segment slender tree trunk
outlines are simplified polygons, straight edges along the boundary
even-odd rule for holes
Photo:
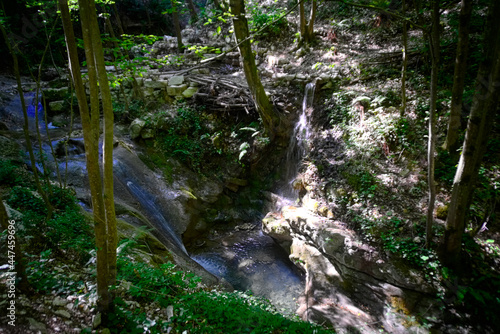
[[[429,40],[432,63],[430,96],[428,146],[428,177],[429,197],[427,213],[426,230],[426,247],[430,247],[433,236],[434,212],[436,192],[434,176],[435,164],[436,121],[437,88],[438,80],[440,44],[440,35],[439,31],[440,27],[440,23],[439,0],[432,0],[432,29]]]
[[[500,2],[496,0],[491,0],[484,40],[484,59],[479,69],[476,84],[471,113],[468,121],[463,150],[455,176],[449,208],[444,237],[443,262],[447,265],[456,268],[460,268],[462,238],[467,220],[476,181],[482,158],[486,150],[486,145],[500,101],[500,19]]]
[[[213,4],[214,4],[216,10],[219,10],[224,11],[224,9],[221,4],[219,0],[213,0]]]
[[[14,259],[15,263],[14,268],[9,268],[9,272],[16,272],[16,278],[21,278],[16,284],[16,288],[20,291],[24,293],[29,292],[30,287],[26,276],[24,256],[23,258],[21,250],[21,245],[18,238],[17,239],[16,231],[19,227],[15,221],[9,221],[7,211],[5,206],[2,200],[0,198],[0,226],[3,230],[7,231],[7,236],[5,245],[9,252],[6,254],[7,256],[11,254],[10,252],[14,252]],[[14,233],[9,233],[9,231],[13,231]],[[9,226],[13,226],[10,229]],[[9,256],[9,260],[11,259]]]
[[[308,24],[307,28],[308,42],[311,42],[314,38],[314,23],[316,15],[317,7],[317,2],[316,0],[312,0],[311,9]]]
[[[463,96],[463,92],[467,67],[467,62],[469,43],[470,22],[472,11],[472,0],[462,0],[459,22],[459,30],[457,50],[454,73],[454,81],[452,91],[452,96],[449,120],[448,124],[447,135],[444,147],[450,154],[454,162],[458,161],[458,150],[460,144],[458,140],[461,121],[462,104]]]
[[[401,112],[400,114],[402,118],[405,115],[406,111],[407,98],[406,95],[406,85],[407,63],[407,57],[408,37],[407,28],[408,26],[406,21],[403,21],[403,37],[402,35],[403,43],[403,51],[402,55],[403,63],[402,67],[401,86],[401,95],[402,101]],[[404,0],[402,2],[402,16],[406,18],[406,1]]]
[[[305,8],[304,4],[305,0],[301,0],[299,4],[299,18],[300,44],[304,43],[307,44],[311,42],[314,38],[314,24],[316,13],[317,8],[317,4],[316,0],[312,0],[310,13],[309,20],[307,20],[305,12]]]
[[[184,46],[182,42],[182,37],[180,24],[179,15],[177,11],[177,5],[176,0],[171,0],[172,10],[172,18],[176,34],[177,39],[178,51],[180,53],[182,53],[184,49]]]
[[[87,164],[87,171],[91,191],[97,251],[97,281],[98,307],[99,311],[106,313],[109,308],[110,301],[108,283],[109,272],[107,258],[107,237],[105,209],[103,197],[101,176],[99,164],[98,142],[99,140],[99,102],[95,97],[98,93],[96,86],[97,82],[93,58],[92,45],[85,44],[89,74],[89,80],[91,80],[91,95],[95,96],[91,99],[92,108],[94,108],[90,114],[88,107],[84,84],[83,84],[78,56],[76,40],[74,34],[68,7],[67,0],[58,0],[62,19],[69,59],[71,73],[78,101],[81,118]],[[90,30],[88,26],[88,7],[84,6],[80,8],[82,18],[83,32],[87,40],[90,38]]]
[[[125,34],[123,27],[123,25],[121,21],[117,7],[115,2],[113,2],[112,7],[113,5],[113,10],[115,17],[115,19],[117,23],[119,35],[120,37]]]
[[[117,233],[113,186],[113,160],[114,118],[111,95],[104,59],[104,55],[97,18],[97,13],[94,0],[89,1],[91,36],[91,41],[93,48],[98,78],[104,118],[103,168],[104,200],[106,219],[108,244],[107,253],[109,271],[108,284],[113,286],[116,282],[116,259]]]
[[[258,112],[262,120],[266,132],[272,139],[275,135],[282,136],[283,132],[281,121],[279,116],[274,109],[266,94],[258,74],[254,56],[251,48],[251,44],[248,39],[239,46],[240,55],[243,59],[243,66],[246,79]],[[231,12],[234,16],[233,17],[234,32],[236,37],[237,45],[248,37],[248,25],[245,16],[244,0],[230,0],[230,6]]]
[[[198,17],[195,6],[194,5],[192,0],[186,0],[187,5],[189,10],[191,19],[191,23],[194,23],[198,21]]]
[[[21,81],[18,59],[16,54],[16,50],[13,49],[11,44],[6,29],[0,21],[0,30],[1,30],[6,44],[12,57],[15,76],[16,77],[17,89],[21,102],[24,120],[23,127],[23,131],[29,156],[33,174],[35,179],[35,183],[38,191],[47,207],[48,211],[46,219],[48,221],[51,217],[53,209],[48,197],[45,191],[43,190],[36,165],[36,161],[29,131],[29,121],[25,99]]]
[[[306,20],[304,4],[304,0],[300,1],[299,6],[299,26],[300,38],[300,42],[308,42],[304,39],[306,39],[307,29],[307,24]]]

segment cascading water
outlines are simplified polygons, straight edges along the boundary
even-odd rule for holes
[[[314,91],[315,93],[316,81],[306,84],[302,106],[302,110],[294,129],[286,155],[284,165],[285,171],[283,180],[284,184],[280,186],[278,193],[286,204],[290,204],[294,202],[298,195],[298,191],[294,185],[303,157],[307,154],[310,136],[310,117],[313,109]]]
[[[271,238],[263,234],[260,228],[261,216],[256,216],[252,228],[244,230],[228,230],[215,237],[209,235],[198,238],[200,243],[207,243],[204,247],[187,248],[191,257],[211,273],[224,278],[239,290],[250,290],[256,295],[269,299],[281,311],[291,314],[296,310],[296,302],[304,289],[304,277],[288,258],[288,254]],[[115,197],[123,203],[127,203],[142,212],[152,224],[157,232],[163,236],[159,239],[166,244],[181,251],[180,257],[188,259],[188,254],[180,236],[175,230],[173,223],[179,215],[170,211],[168,202],[175,201],[175,191],[153,177],[144,175],[154,173],[140,162],[136,155],[123,148],[119,147],[114,151]],[[289,181],[296,177],[301,159],[306,154],[309,135],[309,120],[315,84],[311,83],[306,86],[303,108],[292,137],[287,157],[286,186],[290,198],[294,195]],[[70,146],[69,151],[71,156],[68,164],[69,184],[81,192],[88,192],[88,185],[86,173],[85,155],[75,147],[74,154]],[[11,109],[21,110],[15,100]],[[63,167],[63,161],[53,161]],[[39,118],[39,126],[43,118]],[[65,134],[58,138],[66,138]],[[73,141],[81,140],[73,138]],[[44,147],[48,154],[48,148]]]

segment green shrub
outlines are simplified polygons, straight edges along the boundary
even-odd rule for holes
[[[27,185],[29,182],[29,177],[24,169],[15,165],[12,161],[0,159],[0,185],[3,184],[11,186],[20,185]]]
[[[200,172],[211,155],[216,155],[218,154],[210,139],[211,137],[211,132],[206,125],[206,120],[204,115],[198,110],[185,107],[178,108],[176,116],[163,121],[167,123],[163,127],[165,130],[160,133],[157,140],[159,145],[166,154],[176,158],[188,164],[195,171]]]
[[[31,211],[37,214],[42,215],[47,215],[47,208],[43,200],[39,195],[27,188],[16,186],[11,190],[7,203],[13,208],[23,213],[27,211]]]
[[[262,7],[262,4],[252,1],[247,4],[247,9],[250,14],[249,24],[249,28],[251,32],[256,32],[264,26],[272,22],[277,19],[285,13],[286,9],[275,5],[265,8]],[[280,35],[283,31],[287,31],[288,22],[284,17],[274,23],[264,30],[261,34],[262,36],[271,37],[276,37]]]
[[[88,222],[82,214],[78,211],[69,208],[65,211],[54,215],[47,223],[47,229],[46,236],[50,245],[55,248],[72,251],[74,255],[84,259],[88,256],[89,251],[93,248],[93,237],[91,228]]]

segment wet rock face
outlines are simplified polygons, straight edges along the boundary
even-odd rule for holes
[[[342,223],[318,216],[303,208],[288,206],[283,208],[280,214],[268,214],[262,224],[263,232],[271,236],[289,251],[291,260],[306,272],[306,289],[298,313],[305,319],[329,323],[333,326],[363,328],[369,333],[382,325],[393,333],[408,333],[413,325],[408,316],[426,311],[432,313],[437,311],[434,289],[416,272],[407,267],[404,263],[389,262],[371,246],[362,242],[353,232],[346,229]]]

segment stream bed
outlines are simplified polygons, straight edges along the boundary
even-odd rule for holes
[[[207,237],[198,239],[196,244],[187,249],[191,252],[191,257],[200,264],[208,271],[215,275],[223,278],[227,281],[236,289],[242,291],[250,291],[254,295],[268,299],[283,314],[294,314],[297,307],[297,301],[304,289],[304,276],[293,264],[284,250],[271,238],[262,234],[260,220],[252,224],[248,223],[229,229],[212,229]]]

